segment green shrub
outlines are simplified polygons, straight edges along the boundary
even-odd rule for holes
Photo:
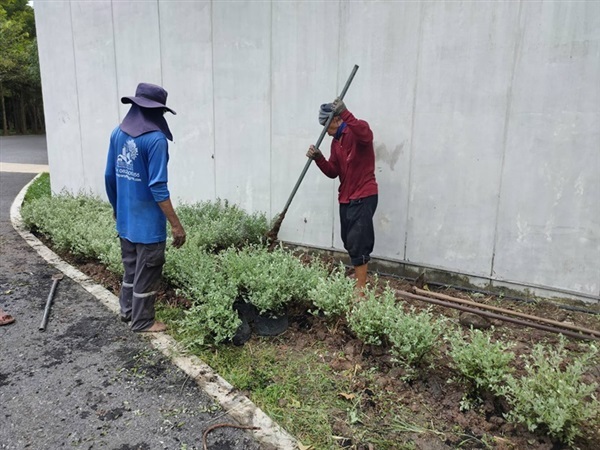
[[[563,337],[556,349],[549,349],[540,344],[535,346],[530,357],[526,357],[526,366],[527,374],[519,379],[509,375],[504,392],[512,408],[506,419],[523,424],[531,431],[541,428],[552,436],[572,446],[575,438],[581,435],[581,428],[585,423],[597,419],[600,412],[600,406],[594,395],[598,383],[587,384],[582,381],[582,377],[590,360],[598,353],[594,346],[590,346],[587,352],[571,359],[564,347]]]
[[[200,349],[208,345],[229,341],[233,338],[241,322],[236,311],[232,307],[237,291],[232,284],[219,284],[215,283],[208,289],[201,302],[197,301],[195,305],[185,312],[185,317],[178,322],[178,330],[181,335],[183,344],[192,349]]]
[[[322,264],[304,265],[291,253],[280,248],[271,252],[259,243],[266,232],[266,220],[263,214],[249,215],[236,207],[220,201],[214,204],[206,203],[183,207],[177,210],[188,233],[188,240],[182,248],[177,249],[167,246],[164,277],[194,304],[181,324],[191,345],[225,341],[233,336],[239,324],[237,314],[233,309],[233,303],[240,294],[262,311],[277,311],[293,300],[307,299],[308,291],[327,274]],[[22,213],[25,225],[49,237],[57,250],[69,252],[76,256],[98,259],[116,273],[123,273],[120,248],[110,204],[92,196],[62,194],[54,197],[40,195],[23,206]],[[226,246],[230,248],[220,256],[209,253]],[[235,246],[248,245],[238,252]]]
[[[213,289],[215,283],[222,284],[215,255],[206,252],[206,251],[193,246],[187,243],[179,249],[167,245],[166,260],[163,272],[165,279],[178,288],[181,294],[194,303],[203,301],[204,297]]]
[[[401,306],[396,304],[396,298],[393,290],[388,285],[380,296],[376,296],[375,289],[367,290],[365,298],[356,304],[347,317],[349,325],[359,339],[368,344],[375,345],[390,344],[392,353],[402,365],[409,369],[417,366],[425,360],[433,351],[442,332],[444,324],[442,321],[434,320],[429,310],[418,313],[412,308],[406,313]],[[407,377],[412,377],[413,372],[409,371]]]
[[[465,340],[461,329],[457,329],[448,335],[448,339],[451,345],[449,355],[452,359],[452,365],[460,374],[461,378],[469,384],[469,391],[465,397],[481,394],[486,391],[498,395],[502,390],[511,371],[510,363],[513,361],[515,354],[509,350],[513,345],[499,341],[492,342],[493,329],[487,332],[476,329],[470,329],[470,339]],[[469,405],[469,399],[463,397],[463,405]]]
[[[112,210],[110,204],[92,196],[82,194],[76,195],[63,194],[50,197],[43,196],[25,203],[22,208],[21,213],[25,224],[29,229],[38,231],[50,239],[58,251],[67,251],[76,256],[96,259],[105,264],[111,270],[117,273],[122,273],[122,267],[120,253],[120,246],[116,233]]]
[[[261,312],[277,312],[293,300],[302,300],[306,299],[310,290],[315,286],[319,276],[323,275],[319,267],[303,265],[299,259],[289,252],[279,247],[270,252],[266,247],[254,246],[249,246],[239,250],[231,248],[219,254],[220,266],[224,276],[234,284],[243,298],[254,305]]]
[[[326,276],[326,272],[322,264],[304,265],[288,251],[278,247],[270,253],[266,247],[253,245],[238,250],[232,247],[216,255],[186,244],[182,249],[172,250],[173,257],[167,260],[165,267],[165,276],[178,286],[181,293],[193,301],[193,305],[179,325],[186,344],[193,347],[199,347],[230,340],[234,335],[240,323],[237,314],[233,309],[234,301],[240,297],[256,306],[262,312],[276,312],[282,309],[293,300],[303,299],[310,288],[315,285],[318,279]]]
[[[402,364],[408,367],[415,367],[425,361],[429,355],[431,355],[443,331],[444,323],[442,320],[435,320],[429,310],[424,311],[417,313],[412,307],[408,313],[399,308],[399,312],[390,328],[388,339],[392,346],[392,354],[396,356]]]
[[[328,277],[318,277],[314,287],[308,291],[308,298],[316,309],[310,311],[314,314],[319,312],[330,317],[345,316],[348,312],[354,296],[355,281],[349,278],[345,274],[345,268],[342,262],[337,266]]]
[[[394,327],[397,315],[402,312],[396,305],[396,300],[394,292],[387,286],[382,296],[377,297],[374,289],[369,289],[365,290],[365,297],[359,302],[354,307],[349,313],[347,318],[350,329],[356,334],[358,338],[370,345],[381,345],[387,341],[393,327]]]
[[[214,202],[202,202],[194,204],[178,206],[177,213],[188,234],[186,244],[199,249],[209,251],[217,251],[234,246],[238,248],[250,244],[258,244],[262,242],[268,230],[268,225],[265,213],[257,213],[249,214],[237,206],[219,199]]]

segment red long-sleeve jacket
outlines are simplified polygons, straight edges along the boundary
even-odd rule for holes
[[[352,200],[358,199],[373,195],[378,194],[378,187],[375,176],[375,155],[373,145],[373,134],[367,122],[356,118],[350,111],[346,110],[339,115],[346,124],[339,140],[334,138],[332,141],[329,161],[324,157],[316,159],[316,163],[322,172],[330,178],[339,177],[340,182],[338,199],[340,203],[348,203]]]

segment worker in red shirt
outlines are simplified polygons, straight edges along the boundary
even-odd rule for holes
[[[307,153],[308,157],[314,160],[321,171],[330,178],[339,177],[340,181],[338,200],[340,205],[341,237],[355,270],[357,292],[362,296],[367,278],[367,265],[374,247],[374,233],[373,218],[378,202],[378,187],[375,176],[375,157],[373,145],[373,134],[367,122],[356,118],[346,107],[343,101],[338,98],[334,102],[321,105],[319,115],[319,121],[323,127],[333,111],[334,116],[326,132],[333,137],[328,161],[319,149],[311,145]]]

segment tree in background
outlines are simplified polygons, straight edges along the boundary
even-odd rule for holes
[[[43,108],[34,14],[33,9],[27,4],[29,0],[0,0],[0,97],[3,135],[13,132],[21,134],[29,132],[38,133],[44,131]]]

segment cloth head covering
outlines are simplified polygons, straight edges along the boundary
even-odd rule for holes
[[[137,137],[143,134],[153,131],[162,131],[171,142],[173,137],[168,125],[163,115],[166,110],[176,115],[176,112],[166,106],[166,101],[168,93],[162,87],[147,83],[139,83],[135,96],[122,97],[120,101],[124,104],[131,104],[131,107],[120,126],[121,129],[132,137]]]
[[[133,103],[141,107],[152,109],[159,108],[163,110],[167,110],[173,114],[177,113],[166,106],[166,102],[168,94],[167,91],[160,86],[148,83],[144,83],[142,82],[137,85],[135,96],[126,96],[121,98],[121,102],[124,104]]]
[[[319,123],[323,126],[325,125],[330,115],[334,109],[333,107],[333,103],[325,103],[320,106],[319,115]]]

